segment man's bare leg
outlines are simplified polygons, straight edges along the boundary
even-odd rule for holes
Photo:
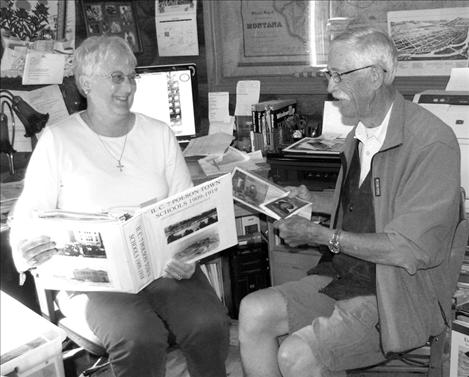
[[[246,377],[281,377],[277,356],[279,347],[277,337],[288,333],[288,326],[287,303],[283,296],[279,293],[270,289],[264,289],[250,294],[243,299],[241,303],[239,317],[239,335],[241,358],[244,372]]]

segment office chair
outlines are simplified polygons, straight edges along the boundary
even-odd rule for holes
[[[90,328],[87,323],[84,317],[80,319],[80,316],[68,317],[61,312],[56,303],[56,297],[57,291],[45,289],[41,286],[41,279],[35,276],[35,282],[37,295],[42,315],[50,321],[64,330],[69,340],[78,347],[72,348],[68,353],[70,356],[71,361],[85,353],[87,357],[87,365],[93,364],[80,372],[80,377],[90,376],[109,366],[108,357],[107,353],[103,345]],[[168,360],[167,369],[171,359],[172,361],[182,357],[176,353],[180,352],[176,343],[175,336],[170,331],[168,339],[169,347],[167,353],[176,352]],[[74,361],[67,365],[67,351],[64,354],[64,361],[66,364],[66,372],[68,366],[72,369],[70,373],[76,376],[77,372]],[[178,365],[179,369],[184,369],[185,366]],[[92,359],[96,360],[94,364]]]
[[[42,315],[44,317],[64,330],[69,340],[79,348],[74,348],[70,353],[70,358],[72,359],[86,353],[97,359],[95,363],[81,372],[81,376],[88,376],[108,366],[107,353],[101,342],[92,331],[89,327],[84,318],[82,320],[75,318],[72,319],[64,316],[56,304],[55,299],[57,291],[45,289],[41,286],[41,279],[36,277],[35,278],[36,291]],[[67,364],[68,358],[64,353],[64,361],[69,368],[71,366]],[[76,369],[72,372],[76,375]],[[89,363],[92,363],[88,356]]]
[[[386,374],[394,376],[398,373],[404,373],[408,375],[411,373],[422,374],[428,377],[443,377],[443,364],[446,345],[448,344],[447,339],[450,333],[450,329],[446,328],[441,334],[431,337],[424,346],[405,352],[393,354],[384,362],[374,366],[348,371],[348,376],[359,377],[368,377]],[[459,211],[459,222],[454,234],[448,262],[449,266],[450,275],[452,279],[451,284],[451,294],[447,295],[450,301],[456,289],[466,248],[468,244],[469,230],[469,221],[466,217],[465,212],[465,192],[461,186],[461,199]]]

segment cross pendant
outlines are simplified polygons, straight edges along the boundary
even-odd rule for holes
[[[123,171],[123,169],[124,165],[122,165],[120,160],[118,160],[118,164],[116,165],[117,169],[118,167],[121,172]]]

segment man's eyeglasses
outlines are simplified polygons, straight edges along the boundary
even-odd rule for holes
[[[358,71],[376,66],[374,65],[369,65],[364,67],[358,68],[344,72],[340,72],[332,71],[328,70],[327,68],[322,70],[321,71],[328,80],[331,79],[336,83],[340,83],[342,80],[342,76]],[[384,69],[383,70],[384,72],[388,72]]]
[[[130,83],[134,85],[135,81],[139,76],[136,72],[132,72],[127,75],[120,71],[116,71],[109,74],[103,75],[105,77],[110,78],[113,83],[118,85],[123,83],[124,82],[126,77],[127,77]]]

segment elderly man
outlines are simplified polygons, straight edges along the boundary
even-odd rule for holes
[[[313,269],[313,273],[301,280],[255,292],[244,298],[240,310],[240,339],[242,362],[247,376],[295,376],[345,376],[346,370],[375,364],[384,360],[386,353],[406,350],[423,345],[430,336],[441,333],[447,323],[448,314],[443,302],[447,294],[448,278],[444,265],[457,222],[460,179],[460,154],[457,141],[451,129],[428,111],[404,99],[392,85],[397,66],[397,53],[392,41],[385,33],[366,27],[349,29],[331,42],[327,68],[328,90],[336,100],[342,116],[353,119],[356,125],[347,137],[342,158],[342,166],[331,207],[331,227],[327,228],[296,216],[276,223],[280,235],[289,246],[327,244],[334,258],[326,258]],[[309,200],[319,210],[328,205],[316,200],[314,192],[309,192],[305,186],[291,188],[293,194]],[[279,348],[278,337],[286,335]]]

